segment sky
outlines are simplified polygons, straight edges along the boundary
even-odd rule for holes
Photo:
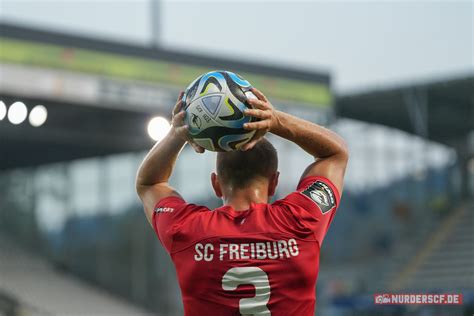
[[[341,94],[422,80],[435,80],[474,72],[473,27],[474,1],[236,1],[189,1],[168,0],[159,2],[159,32],[158,43],[164,47],[208,55],[221,56],[304,69],[330,72],[335,90]],[[152,41],[150,0],[98,0],[94,1],[82,0],[0,0],[0,20],[44,28],[146,45]]]

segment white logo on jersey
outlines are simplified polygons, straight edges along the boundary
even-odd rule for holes
[[[329,205],[328,197],[325,194],[320,191],[311,191],[310,194],[312,199],[316,201],[318,204],[322,204],[326,206],[330,206]]]
[[[195,246],[195,250],[194,261],[210,261],[217,260],[222,261],[245,260],[249,259],[256,260],[267,260],[265,259],[278,260],[299,256],[299,250],[297,241],[293,238],[288,240],[280,240],[261,242],[235,243],[222,243],[215,245],[211,243],[202,244],[198,242]]]
[[[154,212],[159,213],[170,213],[174,211],[174,208],[168,207],[158,207],[160,208],[155,208]]]

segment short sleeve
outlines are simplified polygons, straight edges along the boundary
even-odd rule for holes
[[[312,232],[317,240],[321,245],[332,221],[340,201],[340,196],[338,190],[329,179],[317,176],[311,176],[301,180],[297,187],[296,191],[290,194],[283,199],[277,201],[273,204],[282,206],[296,218],[299,226]]]
[[[177,228],[181,225],[183,221],[194,213],[195,205],[186,203],[182,198],[176,196],[172,196],[161,199],[155,206],[153,216],[153,228],[164,248],[169,252],[171,251],[173,235]]]

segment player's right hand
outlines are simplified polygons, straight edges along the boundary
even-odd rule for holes
[[[172,127],[176,135],[184,140],[190,144],[197,153],[204,153],[205,149],[194,142],[190,136],[188,130],[188,126],[184,124],[184,119],[186,112],[182,108],[182,98],[185,92],[181,92],[178,97],[177,102],[174,107],[172,113]]]

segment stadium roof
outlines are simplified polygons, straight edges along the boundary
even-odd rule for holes
[[[148,149],[153,144],[146,131],[148,121],[155,115],[168,116],[173,105],[178,89],[183,87],[182,80],[189,82],[186,75],[197,76],[188,70],[196,71],[206,67],[231,69],[250,73],[274,90],[281,93],[279,85],[291,86],[296,91],[306,92],[309,99],[321,97],[331,106],[330,77],[325,73],[278,67],[211,56],[196,55],[178,51],[150,48],[47,31],[0,23],[0,40],[7,44],[0,48],[0,64],[3,75],[0,79],[4,86],[0,88],[0,99],[9,105],[18,100],[24,102],[30,110],[35,104],[43,104],[48,110],[48,119],[45,125],[35,128],[26,123],[17,125],[9,124],[6,119],[0,122],[0,170],[124,152]],[[139,76],[142,69],[160,77],[157,81],[150,83],[131,75]],[[13,75],[8,80],[7,71],[15,67],[18,85],[11,89]],[[143,99],[145,88],[152,107],[139,107],[137,103]],[[173,99],[164,98],[160,99],[151,93],[161,88],[160,93],[172,95]],[[166,83],[170,74],[181,76],[174,86]],[[90,83],[96,83],[96,94],[85,97],[90,91]],[[151,64],[164,71],[158,74],[145,67]],[[58,76],[48,80],[49,67]],[[110,59],[116,62],[110,67],[101,63]],[[185,66],[166,72],[177,63]],[[40,43],[30,47],[38,50],[28,52],[29,43]],[[135,66],[129,74],[120,69],[129,70],[130,65]],[[83,68],[67,68],[72,65],[86,66]],[[130,61],[129,67],[123,67],[123,61]],[[124,76],[116,80],[113,76],[117,73]],[[68,48],[77,49],[77,54],[71,52]],[[67,91],[72,91],[67,98],[63,97]],[[46,86],[49,90],[40,90]],[[133,90],[137,87],[143,90]]]
[[[21,101],[28,105],[43,104],[48,108],[48,118],[46,124],[40,127],[33,127],[27,122],[16,125],[10,124],[6,120],[0,121],[0,170],[76,159],[132,151],[144,150],[152,145],[152,141],[147,134],[146,127],[151,115],[143,112],[112,109],[106,109],[56,101],[27,98],[21,98]],[[1,99],[8,104],[18,101],[18,97],[12,96],[0,95]]]
[[[261,63],[250,62],[210,55],[191,54],[181,51],[125,44],[120,42],[67,34],[51,31],[40,30],[4,23],[0,23],[0,36],[22,40],[28,40],[51,44],[56,44],[78,48],[84,48],[99,51],[115,53],[123,55],[141,57],[176,62],[193,65],[200,65],[208,67],[231,69],[235,69],[241,71],[246,71],[271,76],[276,76],[300,80],[325,83],[329,83],[330,77],[327,72],[318,72],[292,68],[279,65],[265,65]]]
[[[379,124],[395,128],[427,138],[431,140],[452,146],[467,141],[467,136],[474,128],[474,73],[453,78],[417,83],[411,83],[394,87],[338,96],[336,100],[336,109],[338,116]]]

